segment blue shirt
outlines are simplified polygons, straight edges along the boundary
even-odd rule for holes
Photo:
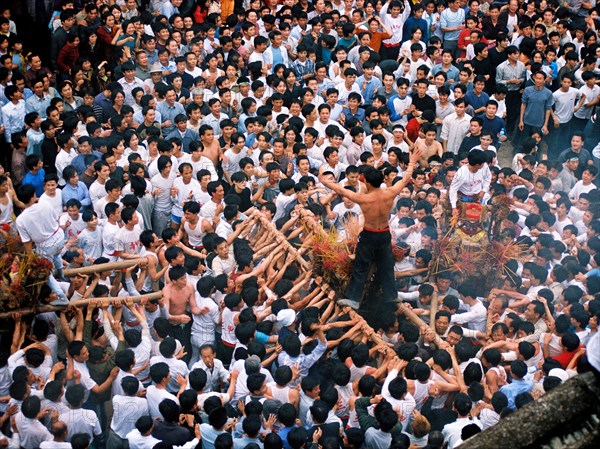
[[[281,51],[281,47],[276,48],[272,47],[271,46],[271,50],[273,58],[273,67],[274,67],[279,64],[283,64],[284,60]]]
[[[170,106],[164,101],[158,104],[156,109],[161,113],[162,123],[171,120],[171,126],[165,127],[163,129],[163,135],[168,135],[176,128],[174,119],[177,115],[181,114],[186,115],[185,110],[182,104],[175,102],[173,106]]]
[[[80,154],[76,155],[71,162],[71,163],[77,170],[78,174],[81,175],[86,169],[87,168],[85,164],[84,157],[85,155]],[[97,160],[100,160],[103,154],[99,152],[94,150],[92,153],[95,157],[96,155]]]
[[[256,136],[254,132],[246,137],[246,147],[251,148],[253,144],[254,144],[256,140]]]
[[[146,49],[145,51],[148,57],[148,62],[150,65],[158,62],[158,50],[156,49],[152,52],[154,53],[149,53]]]
[[[33,185],[35,188],[36,194],[39,198],[44,192],[44,181],[45,173],[44,169],[40,169],[35,175],[29,172],[24,176],[22,183],[23,185],[28,184]]]
[[[505,120],[495,115],[493,119],[489,119],[485,114],[479,116],[482,120],[482,128],[484,131],[488,131],[492,134],[493,144],[497,149],[499,144],[499,137],[498,135],[502,129],[506,127]]]
[[[251,115],[247,115],[246,113],[242,113],[239,117],[238,119],[237,132],[245,134],[247,131],[245,121],[248,118],[252,117],[256,117],[256,113]]]
[[[445,71],[448,80],[452,79],[456,82],[460,81],[459,80],[459,70],[456,66],[452,65],[451,65],[449,69]],[[444,71],[443,66],[441,63],[439,64],[434,65],[431,71],[432,75],[434,76],[438,73]]]
[[[513,410],[517,409],[516,408],[515,403],[515,399],[519,394],[527,392],[531,392],[533,389],[533,382],[529,381],[521,380],[513,380],[510,384],[502,386],[500,389],[500,392],[504,393],[508,400],[508,407]]]
[[[94,100],[94,105],[96,105],[101,107],[103,111],[103,115],[107,116],[112,107],[112,101],[101,92],[101,93],[96,96]]]
[[[351,113],[350,109],[346,107],[347,108],[343,108],[342,113],[344,114],[346,121],[350,118],[354,118],[360,121],[360,122],[364,122],[365,118],[365,110],[361,108],[357,109],[356,113]]]
[[[455,28],[463,24],[465,20],[465,11],[460,8],[454,13],[450,8],[446,8],[440,15],[440,28]],[[444,41],[457,41],[459,37],[461,30],[456,30],[454,31],[447,31],[443,32]]]
[[[370,80],[365,79],[364,75],[359,76],[356,81],[356,82],[361,90],[361,94],[364,100],[364,104],[367,105],[371,104],[375,95],[375,91],[382,85],[379,79],[372,76]],[[365,88],[363,90],[363,83],[366,82]],[[364,119],[364,113],[363,116]]]
[[[35,112],[39,114],[42,119],[47,119],[46,109],[50,104],[52,97],[48,94],[44,94],[42,98],[41,98],[36,95],[34,95],[28,98],[25,103],[25,109],[26,113]]]
[[[44,133],[41,131],[36,131],[32,128],[29,128],[26,134],[29,142],[26,155],[34,154],[43,159],[41,148],[42,143],[45,137]]]
[[[186,129],[185,133],[181,133],[178,128],[174,129],[167,137],[167,139],[176,138],[182,140],[182,150],[187,153],[190,153],[189,148],[192,141],[199,141],[200,139],[199,134],[194,131],[190,129]]]
[[[63,207],[71,199],[78,199],[83,207],[92,205],[87,186],[80,180],[75,188],[69,182],[65,186],[62,191],[62,197]]]
[[[291,427],[284,427],[280,428],[277,434],[279,435],[282,441],[283,447],[285,449],[292,449],[287,440],[287,437],[289,433],[292,429],[297,427],[297,425],[295,425]]]
[[[332,50],[330,50],[326,48],[323,47],[322,50],[322,60],[325,64],[329,65],[331,62],[332,54]]]
[[[475,110],[484,107],[489,100],[489,95],[483,91],[481,93],[478,97],[474,91],[468,91],[465,95],[465,99],[470,106]]]
[[[25,106],[25,101],[20,99],[16,105],[11,102],[6,103],[2,108],[2,117],[5,128],[5,137],[7,142],[11,143],[11,138],[12,134],[24,130]]]
[[[553,94],[548,88],[544,87],[538,91],[533,85],[525,88],[522,98],[522,104],[526,105],[524,116],[524,124],[535,127],[541,128],[544,124],[546,111],[551,109],[553,105]]]
[[[420,40],[426,43],[429,38],[429,26],[426,20],[422,18],[417,20],[414,15],[407,18],[404,24],[403,29],[403,35],[401,43],[411,39],[413,30],[419,28],[422,32],[422,36]]]

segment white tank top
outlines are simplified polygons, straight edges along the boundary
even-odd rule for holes
[[[535,355],[530,359],[526,361],[527,366],[529,367],[533,367],[537,366],[538,363],[543,360],[543,351],[540,349],[537,355]]]
[[[147,274],[143,284],[142,289],[145,292],[153,292],[154,290],[154,282],[150,276],[151,275]],[[152,252],[149,251],[145,254],[149,257],[153,257],[158,263],[158,258],[156,254]]]
[[[280,387],[275,383],[271,383],[270,385],[273,398],[273,399],[278,400],[283,404],[288,403],[290,402],[289,395],[289,393],[290,387],[287,386],[282,388]]]
[[[186,221],[184,224],[184,229],[188,237],[189,245],[195,247],[202,246],[202,240],[206,233],[202,232],[202,223],[203,219],[200,217],[198,222],[194,228],[191,228],[189,223]]]
[[[430,379],[426,383],[422,383],[417,380],[414,381],[414,390],[413,397],[416,403],[416,408],[419,412],[422,407],[428,399],[429,395],[428,391],[430,386],[435,382]]]
[[[445,393],[434,397],[433,400],[431,408],[434,409],[439,409],[443,408],[448,397],[448,393]],[[435,372],[433,374],[432,380],[435,381],[437,380],[446,382],[445,381],[445,379],[441,376]]]
[[[495,372],[498,378],[497,384],[501,386],[504,382],[505,385],[507,382],[507,374],[504,368],[502,367],[491,367],[490,370],[491,371]],[[542,351],[540,351],[541,355]]]
[[[338,392],[338,396],[339,398],[338,403],[338,407],[335,414],[339,417],[342,418],[348,417],[350,413],[349,406],[349,400],[354,394],[351,381],[347,385],[343,386],[335,386],[335,388]]]
[[[222,313],[222,341],[231,345],[235,345],[237,341],[235,334],[235,330],[234,317],[240,312],[235,312],[230,310],[229,308],[225,307]]]
[[[12,215],[13,217],[13,203],[12,199],[8,193],[5,198],[8,200],[7,204],[3,204],[0,201],[0,224],[12,224],[13,220]]]
[[[349,412],[349,417],[347,425],[348,428],[360,428],[360,424],[359,423],[355,408]]]
[[[360,378],[365,375],[366,372],[368,368],[368,366],[366,365],[362,367],[357,367],[352,363],[350,368],[351,376],[350,382],[354,382],[355,380]]]

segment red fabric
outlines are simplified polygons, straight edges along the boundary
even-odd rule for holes
[[[419,136],[420,125],[419,121],[415,118],[414,117],[408,121],[406,128],[406,133],[408,138],[413,142],[417,141],[416,140]]]
[[[575,354],[579,348],[576,349],[576,350],[572,352],[564,351],[560,354],[557,356],[552,356],[552,358],[560,363],[563,369],[566,369],[569,364],[575,355]]]
[[[115,26],[111,32],[108,32],[105,27],[102,26],[97,29],[97,34],[100,39],[104,44],[108,45],[112,45],[112,40],[116,34],[117,29]]]
[[[72,69],[79,57],[79,52],[78,48],[71,45],[67,43],[60,51],[57,60],[57,64],[61,72],[68,73]]]
[[[208,11],[209,10],[203,11],[201,10],[199,6],[197,6],[193,14],[193,16],[195,23],[200,24],[205,22]]]
[[[459,35],[458,44],[459,49],[461,49],[461,53],[460,58],[463,59],[466,57],[466,49],[470,41],[470,36],[472,30],[464,28]],[[488,44],[488,40],[482,35],[480,42]],[[476,28],[477,31],[482,31],[478,28]]]

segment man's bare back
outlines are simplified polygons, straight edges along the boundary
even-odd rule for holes
[[[356,200],[356,202],[361,208],[364,218],[364,228],[375,230],[377,230],[388,228],[389,218],[396,194],[391,193],[386,189],[377,188],[371,190],[366,193],[359,194],[361,198]]]

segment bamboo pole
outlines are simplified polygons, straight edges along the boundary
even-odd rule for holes
[[[123,303],[126,298],[131,298],[134,303],[138,303],[142,301],[142,299],[152,300],[157,299],[161,299],[163,295],[162,291],[158,291],[149,294],[137,296],[106,297],[94,298],[76,300],[70,302],[70,306],[71,305],[79,307],[82,306],[86,306],[95,301],[109,301],[112,303]]]
[[[0,319],[5,319],[12,318],[15,313],[18,313],[23,316],[27,315],[57,311],[61,311],[65,309],[65,306],[55,306],[46,305],[35,308],[31,308],[23,309],[0,313]]]
[[[430,322],[431,324],[435,323],[435,316],[438,310],[438,295],[437,291],[434,290],[433,295],[432,293],[432,298],[430,306]]]
[[[103,302],[108,301],[112,304],[123,303],[126,298],[131,298],[134,304],[142,301],[142,299],[152,300],[157,299],[161,299],[163,295],[162,290],[145,295],[136,296],[106,297],[83,299],[72,301],[67,305],[51,306],[53,305],[45,305],[35,308],[30,308],[0,313],[0,319],[12,318],[14,313],[18,313],[22,315],[29,315],[33,314],[64,310],[69,306],[83,307],[87,306],[91,303],[97,301]]]
[[[408,319],[420,329],[424,325],[430,327],[423,320],[410,309],[405,306],[400,307],[400,312],[405,315]],[[438,334],[434,329],[435,338],[433,342],[440,349],[442,341]]]
[[[67,278],[69,276],[80,275],[87,275],[107,271],[111,271],[123,269],[131,267],[138,263],[138,262],[145,258],[139,258],[137,259],[132,259],[114,262],[110,262],[102,264],[93,265],[77,268],[68,269],[64,270],[64,274]]]
[[[261,225],[265,227],[272,235],[277,243],[284,246],[287,251],[293,254],[295,258],[302,267],[302,268],[306,270],[310,270],[311,268],[307,261],[303,259],[301,255],[296,248],[293,247],[286,239],[281,232],[277,229],[273,223],[268,220],[264,215],[256,211],[253,215],[257,218]]]

